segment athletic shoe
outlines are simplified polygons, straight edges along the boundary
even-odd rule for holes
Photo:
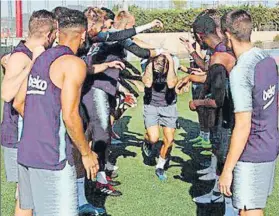
[[[107,212],[102,208],[99,208],[95,207],[91,204],[88,203],[88,204],[83,205],[79,207],[79,215],[89,214],[93,216],[96,216],[103,215]]]
[[[194,143],[202,141],[204,139],[200,136],[199,136],[195,138],[188,141]]]
[[[205,141],[203,138],[201,141],[192,145],[194,148],[201,148],[208,149],[212,148],[212,143],[211,145],[210,141]]]
[[[167,178],[167,177],[165,173],[164,169],[159,168],[155,170],[155,173],[161,181],[165,181]]]
[[[103,184],[99,182],[96,182],[96,192],[104,195],[111,196],[121,196],[122,194],[121,192],[114,189],[112,185],[108,184]]]
[[[118,181],[113,181],[111,177],[107,176],[106,177],[108,184],[110,184],[112,186],[119,186],[121,183]]]
[[[197,174],[207,174],[213,172],[214,172],[214,170],[212,166],[210,164],[210,166],[204,169],[200,170],[197,171]]]
[[[214,192],[213,189],[210,193],[197,197],[193,198],[193,201],[200,204],[204,204],[217,203],[223,203],[224,201],[224,197],[218,192]]]
[[[217,177],[215,172],[211,172],[203,176],[199,177],[199,180],[205,181],[209,181],[216,180],[216,176]]]
[[[205,150],[199,153],[202,155],[205,156],[212,156],[212,151]]]

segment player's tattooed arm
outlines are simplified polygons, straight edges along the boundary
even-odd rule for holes
[[[150,88],[151,88],[151,87],[153,83],[153,75],[152,66],[152,62],[149,62],[147,66],[146,65],[146,69],[142,79],[143,84],[144,82],[145,87]]]
[[[96,153],[92,152],[87,141],[83,130],[83,126],[81,117],[79,113],[79,108],[81,93],[82,86],[86,76],[86,66],[84,62],[80,59],[76,57],[70,56],[61,62],[62,66],[61,67],[64,72],[63,77],[64,77],[61,92],[61,100],[63,120],[64,120],[67,131],[70,137],[82,156],[82,160],[87,173],[87,178],[93,179],[96,175],[99,168]]]

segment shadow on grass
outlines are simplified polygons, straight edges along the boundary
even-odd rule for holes
[[[182,157],[172,156],[171,160],[178,164],[169,166],[169,168],[176,166],[181,166],[181,174],[173,177],[176,179],[192,184],[191,189],[190,187],[189,193],[192,198],[200,196],[209,193],[214,186],[215,181],[202,181],[198,179],[201,175],[197,175],[197,170],[204,169],[205,167],[203,164],[209,163],[211,158],[208,156],[204,156],[200,155],[201,150],[197,149],[194,149],[189,141],[190,140],[198,136],[199,131],[199,127],[198,123],[179,117],[178,121],[179,125],[186,133],[179,134],[184,138],[175,141],[176,146],[181,149],[182,152],[190,156],[191,159],[186,161],[181,158]],[[225,208],[224,203],[218,204],[197,204],[196,202],[197,208],[197,216],[223,216],[225,213]]]
[[[129,121],[130,123],[131,117],[129,116],[125,116],[123,117],[117,121],[114,127],[115,132],[121,137],[121,143],[114,145],[112,144],[109,148],[110,153],[109,156],[109,162],[114,165],[116,164],[118,157],[119,157],[123,156],[124,158],[129,157],[135,157],[138,155],[134,152],[130,151],[126,149],[128,146],[133,146],[140,147],[143,140],[137,137],[142,136],[142,134],[129,131],[128,127]],[[105,205],[107,197],[99,194],[94,193],[95,186],[94,182],[90,181],[86,181],[85,186],[87,200],[96,207],[105,208]],[[107,213],[107,216],[109,216],[109,213]]]
[[[199,127],[198,123],[179,117],[178,122],[179,125],[186,133],[181,133],[182,139],[175,141],[176,147],[180,149],[184,153],[190,156],[192,158],[186,161],[180,157],[176,156],[171,156],[171,161],[175,163],[169,166],[168,169],[179,166],[181,169],[181,174],[174,177],[175,179],[192,184],[189,193],[192,198],[206,194],[210,192],[214,185],[214,181],[201,181],[197,178],[201,177],[196,172],[201,169],[206,168],[200,163],[210,162],[210,157],[200,155],[200,150],[193,149],[191,143],[190,145],[189,140],[197,136],[199,132]],[[128,127],[131,117],[129,116],[124,116],[115,124],[115,130],[120,136],[122,142],[118,145],[111,145],[109,160],[112,164],[116,164],[117,158],[121,156],[126,157],[136,157],[136,153],[125,149],[129,146],[141,147],[143,140],[143,134],[129,131]],[[197,216],[224,216],[224,203],[220,204],[197,204]],[[97,207],[105,207],[106,197],[94,193],[94,184],[86,184],[87,197],[90,203]],[[158,155],[162,142],[159,142],[156,146],[156,155]]]

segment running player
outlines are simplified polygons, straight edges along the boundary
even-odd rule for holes
[[[147,65],[143,77],[143,82],[145,86],[144,105],[144,119],[146,131],[145,141],[142,147],[144,156],[150,157],[153,152],[153,145],[157,143],[159,139],[160,129],[160,125],[163,129],[163,143],[155,172],[160,180],[166,180],[167,177],[164,168],[166,163],[170,158],[170,152],[173,144],[174,136],[178,114],[177,112],[175,87],[177,83],[177,70],[179,66],[175,64],[173,57],[168,53],[164,53],[150,60]]]
[[[6,55],[8,59],[6,65],[6,72],[2,84],[1,95],[3,100],[5,101],[3,119],[1,126],[1,144],[3,145],[4,153],[4,158],[6,174],[8,182],[18,182],[18,172],[17,155],[18,143],[20,139],[22,130],[22,119],[12,106],[14,102],[14,106],[15,104],[14,98],[19,90],[21,85],[29,74],[32,66],[37,56],[43,51],[42,46],[46,48],[50,47],[55,37],[56,25],[56,21],[52,13],[45,10],[40,10],[33,13],[29,21],[29,34],[26,41],[21,41],[12,52],[11,55]],[[17,198],[15,214],[20,216],[25,215],[32,215],[32,210],[28,209],[23,210],[19,208],[19,203]],[[33,53],[33,59],[32,56],[32,51]]]
[[[228,75],[235,63],[235,59],[232,54],[228,53],[226,48],[221,39],[217,34],[216,29],[216,25],[213,19],[207,15],[197,16],[193,26],[194,31],[202,42],[207,44],[214,51],[210,61],[209,67],[203,91],[202,91],[200,99],[191,101],[189,105],[191,110],[195,110],[199,107],[206,107],[205,111],[207,112],[207,118],[204,118],[207,122],[208,127],[211,132],[211,141],[214,145],[214,154],[219,156],[218,152],[222,149],[228,149],[229,135],[227,130],[224,132],[222,131],[232,125],[227,118],[228,114],[232,110],[228,109],[227,103],[230,103],[229,98],[226,92],[227,85],[226,80]],[[208,194],[194,198],[194,202],[201,203],[222,202],[225,200],[218,190],[218,178],[220,174],[226,153],[226,150],[218,159],[219,165],[215,171],[217,175],[212,179],[215,180],[215,185],[212,191]],[[191,74],[190,77],[186,77],[182,82],[188,82],[188,80],[196,76]],[[178,89],[182,86],[180,83]],[[206,178],[201,180],[207,180]]]
[[[234,207],[238,209],[241,216],[262,216],[267,200],[273,189],[275,163],[278,153],[279,142],[278,123],[278,109],[277,105],[278,99],[276,94],[278,94],[278,74],[275,60],[269,56],[266,52],[258,48],[253,47],[251,41],[251,35],[253,27],[252,19],[250,14],[243,10],[235,10],[229,12],[222,17],[222,29],[226,36],[228,42],[228,46],[232,48],[237,58],[237,63],[230,74],[230,84],[234,106],[235,118],[235,124],[232,135],[229,151],[222,174],[220,177],[219,184],[220,191],[227,196],[232,196]],[[233,188],[231,192],[231,185]]]
[[[78,215],[77,204],[76,171],[73,165],[72,148],[71,139],[81,153],[84,166],[87,174],[87,178],[94,178],[98,169],[98,164],[96,154],[92,152],[84,135],[82,121],[79,115],[79,104],[82,84],[86,75],[86,66],[84,62],[74,55],[85,40],[87,21],[83,13],[75,10],[69,10],[68,16],[63,16],[59,21],[59,45],[46,51],[39,56],[33,66],[28,81],[28,85],[22,85],[21,89],[15,98],[26,106],[17,106],[16,108],[19,113],[24,114],[24,127],[21,141],[20,141],[18,157],[19,169],[19,183],[21,188],[19,192],[20,204],[22,208],[34,209],[36,215],[48,215],[59,216],[63,215],[72,216]]]

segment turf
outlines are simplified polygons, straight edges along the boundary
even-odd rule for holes
[[[104,200],[106,209],[109,215],[116,216],[155,216],[159,215],[164,216],[196,216],[213,216],[224,215],[224,205],[196,205],[192,200],[192,196],[195,196],[207,193],[213,185],[213,182],[204,182],[198,181],[198,177],[194,172],[200,167],[198,162],[210,159],[206,157],[201,158],[197,151],[193,150],[187,141],[198,133],[197,114],[188,110],[188,102],[190,99],[190,94],[186,94],[178,98],[179,123],[181,128],[176,131],[175,142],[174,148],[172,152],[172,158],[171,165],[167,172],[168,178],[166,182],[160,182],[154,174],[154,168],[144,165],[140,147],[144,132],[142,97],[140,96],[139,102],[137,107],[127,111],[125,115],[116,125],[116,130],[121,136],[123,144],[112,148],[112,158],[120,168],[118,179],[122,184],[116,188],[123,192],[123,196],[116,198],[108,198]],[[1,216],[9,216],[13,215],[14,202],[15,184],[6,183],[2,156],[1,159]],[[275,216],[279,215],[279,171],[277,165],[275,184],[273,195],[269,198],[265,213],[266,216]]]

